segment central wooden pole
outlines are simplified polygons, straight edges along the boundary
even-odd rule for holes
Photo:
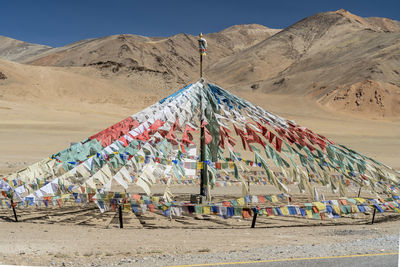
[[[207,178],[206,179],[205,165],[204,160],[205,162],[205,152],[204,154],[205,149],[203,148],[205,148],[204,127],[202,127],[201,130],[201,145],[200,143],[201,149],[201,155],[200,159],[202,163],[203,161],[203,166],[201,170],[200,181],[200,195],[205,196],[205,182]]]
[[[203,56],[201,52],[200,55],[200,80],[203,76]]]
[[[205,128],[203,126],[203,96],[202,87],[200,87],[200,123],[201,127],[200,136],[200,161],[201,161],[203,165],[201,169],[200,176],[200,196],[207,196],[206,187],[208,185],[207,170],[206,157],[205,150],[206,152],[205,133]],[[202,82],[203,74],[203,54],[205,51],[206,45],[205,40],[202,39],[202,34],[200,34],[199,37],[199,42],[200,64],[200,79]]]
[[[203,116],[202,91],[200,91],[200,122],[201,126],[200,139],[200,160],[203,164],[200,174],[200,195],[202,196],[206,196],[206,192],[205,190],[207,183],[207,165],[205,162],[206,159],[205,154],[206,147],[205,138],[205,130],[203,126]],[[199,57],[202,59],[202,56]],[[203,67],[199,68],[202,69],[202,68]]]

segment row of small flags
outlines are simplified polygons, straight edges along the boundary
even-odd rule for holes
[[[344,214],[371,212],[375,207],[379,212],[390,211],[400,212],[400,203],[398,199],[388,199],[388,202],[381,202],[373,199],[367,200],[362,198],[352,199],[341,199],[338,201],[332,201],[317,202],[289,205],[284,205],[264,207],[257,206],[254,204],[264,204],[268,201],[275,203],[279,202],[278,198],[286,197],[282,195],[260,196],[248,196],[241,198],[216,204],[200,205],[173,202],[171,203],[154,202],[148,198],[144,200],[139,198],[129,200],[125,199],[111,199],[95,200],[99,208],[103,212],[109,210],[116,210],[118,205],[122,205],[125,211],[131,211],[136,213],[159,210],[166,216],[179,216],[187,214],[219,215],[226,219],[233,216],[241,216],[244,218],[250,217],[252,212],[256,212],[261,215],[272,216],[303,216],[316,219],[337,218]]]
[[[194,213],[199,214],[211,214],[220,215],[225,218],[235,216],[249,217],[252,211],[269,216],[290,216],[296,215],[305,216],[309,218],[322,219],[326,216],[330,218],[339,218],[341,214],[347,214],[360,212],[362,213],[371,211],[374,208],[380,212],[389,211],[395,211],[400,213],[400,201],[398,196],[386,199],[377,199],[351,198],[308,203],[297,203],[293,205],[284,205],[264,207],[258,206],[270,203],[286,202],[290,196],[284,194],[272,195],[259,195],[247,196],[215,204],[201,205],[195,205],[187,203],[181,203],[175,202],[167,203],[160,201],[160,197],[151,197],[144,195],[120,193],[96,194],[76,193],[50,197],[45,197],[41,200],[34,201],[33,199],[26,198],[24,202],[15,202],[14,205],[21,208],[25,208],[31,206],[61,206],[67,203],[82,203],[95,202],[101,211],[105,211],[111,209],[115,209],[117,205],[123,205],[125,210],[131,210],[136,213],[148,211],[161,210],[165,216],[173,215],[190,214]],[[0,201],[0,207],[5,208],[11,208],[11,202],[2,198]]]

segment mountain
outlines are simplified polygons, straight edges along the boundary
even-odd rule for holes
[[[45,47],[40,50],[41,45],[31,45],[37,48],[30,53],[18,54],[22,45],[27,43],[9,38],[4,38],[7,42],[2,43],[3,51],[9,51],[0,55],[10,60],[7,55],[14,53],[24,64],[19,64],[4,60],[0,60],[0,100],[27,103],[37,103],[42,106],[65,103],[113,104],[132,108],[132,102],[137,106],[144,107],[171,93],[182,85],[198,79],[198,58],[197,37],[185,34],[180,34],[166,38],[147,37],[134,35],[117,35],[100,38],[84,40],[62,47],[53,48]],[[228,28],[218,33],[206,35],[210,47],[205,62],[215,61],[222,57],[236,53],[263,40],[278,31],[259,25],[239,25]]]
[[[302,20],[259,43],[238,53],[224,58],[210,66],[207,70],[212,80],[219,81],[222,85],[231,87],[241,85],[250,90],[257,90],[265,92],[275,92],[287,94],[307,95],[333,111],[348,112],[369,117],[400,116],[400,22],[382,18],[362,18],[341,9],[335,12],[319,13]]]
[[[64,107],[66,102],[70,106],[76,105],[79,107],[89,104],[112,104],[122,106],[132,106],[132,102],[137,106],[145,106],[153,103],[163,96],[173,92],[176,88],[169,88],[162,79],[157,79],[157,77],[143,75],[127,80],[109,79],[100,75],[96,69],[81,67],[65,68],[46,66],[36,66],[1,60],[0,61],[0,94],[0,101],[27,104],[35,104],[40,106],[45,109],[51,109],[50,107],[58,109],[62,107],[68,109],[68,107]]]
[[[183,84],[198,78],[198,50],[197,37],[186,34],[180,34],[169,37],[147,37],[129,34],[121,34],[107,37],[84,40],[62,47],[54,48],[25,59],[24,62],[32,65],[65,67],[78,66],[93,66],[99,69],[106,75],[118,75],[127,76],[133,72],[147,72],[164,78],[165,82],[176,82]],[[271,29],[260,25],[253,24],[249,25],[237,25],[226,29],[220,32],[205,35],[210,48],[207,55],[207,63],[212,63],[224,57],[231,55],[256,44],[279,31],[275,29]]]
[[[227,88],[240,88],[246,92],[258,92],[305,96],[334,112],[342,112],[369,118],[400,117],[400,22],[385,18],[362,18],[343,9],[334,12],[318,13],[304,19],[282,30],[278,30],[255,24],[233,26],[219,32],[205,35],[209,46],[204,62],[204,77]],[[17,61],[31,65],[76,68],[91,75],[111,80],[115,83],[136,90],[150,87],[142,84],[155,84],[157,88],[176,88],[198,79],[199,75],[197,37],[183,33],[168,37],[148,37],[129,34],[123,34],[79,41],[63,47],[54,48],[30,46],[31,52],[19,55],[20,47],[2,44],[3,50],[10,53],[0,53],[0,58],[10,59],[7,55],[15,55]],[[152,89],[155,93],[159,89]]]
[[[22,62],[26,59],[49,50],[51,49],[51,47],[43,45],[29,43],[10,38],[4,36],[0,36],[0,58],[4,59],[18,62]]]

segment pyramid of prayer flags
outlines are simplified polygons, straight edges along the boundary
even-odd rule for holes
[[[328,186],[335,193],[345,196],[349,187],[356,186],[369,191],[378,198],[384,196],[398,196],[400,189],[400,174],[392,168],[369,157],[337,143],[307,128],[272,113],[213,84],[201,80],[187,86],[143,110],[69,147],[17,172],[0,179],[0,191],[4,197],[19,203],[38,203],[44,201],[48,204],[58,197],[57,203],[63,203],[66,194],[106,194],[115,190],[115,186],[122,187],[126,190],[133,185],[139,186],[151,197],[152,186],[160,183],[169,186],[174,184],[199,185],[200,170],[207,169],[208,179],[205,183],[209,191],[214,187],[237,185],[243,187],[244,195],[248,194],[248,184],[273,185],[285,194],[289,193],[288,185],[293,184],[298,186],[299,190],[316,197],[315,185]],[[205,134],[205,151],[204,160],[200,161],[200,138],[195,138],[203,127]],[[294,211],[290,208],[266,212],[287,214]],[[311,214],[313,209],[308,206],[304,209],[305,214]]]

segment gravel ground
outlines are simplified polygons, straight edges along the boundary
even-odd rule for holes
[[[257,248],[237,251],[232,251],[221,253],[184,254],[186,255],[144,258],[136,261],[139,266],[157,266],[205,263],[231,262],[246,261],[252,261],[272,259],[283,258],[290,258],[313,257],[339,255],[346,255],[391,252],[399,252],[399,235],[386,235],[377,238],[369,239],[358,239],[353,241],[341,243],[325,244],[314,245],[314,244],[298,246],[277,246]]]
[[[65,214],[60,215],[60,211],[49,210],[46,219],[36,219],[35,223],[31,222],[0,222],[0,229],[0,264],[49,266],[163,266],[193,264],[267,260],[295,258],[399,252],[399,214],[378,214],[374,224],[370,224],[370,218],[359,219],[345,218],[335,221],[310,220],[301,218],[264,218],[260,217],[254,229],[249,228],[251,220],[240,220],[230,219],[225,221],[228,225],[202,220],[188,219],[170,220],[152,213],[145,214],[145,223],[141,224],[139,219],[131,213],[125,214],[127,228],[105,227],[110,220],[114,220],[112,214],[105,214],[106,223],[100,217],[91,215],[91,210],[83,211],[87,215]],[[91,222],[85,225],[77,225],[76,221]],[[26,218],[34,215],[23,214]]]
[[[166,255],[148,256],[141,258],[132,258],[126,257],[114,262],[108,260],[107,262],[94,260],[89,264],[85,264],[77,262],[65,262],[66,265],[107,266],[163,266],[193,264],[231,262],[268,260],[273,259],[300,258],[307,257],[315,257],[341,255],[368,254],[395,252],[399,252],[399,235],[384,235],[376,238],[362,239],[358,239],[347,242],[324,244],[313,244],[298,246],[294,245],[282,246],[269,246],[240,250],[233,250],[225,252],[211,253],[205,249],[204,252],[175,255]],[[342,230],[336,234],[347,235],[353,235],[352,230]],[[59,265],[55,263],[52,266]]]

